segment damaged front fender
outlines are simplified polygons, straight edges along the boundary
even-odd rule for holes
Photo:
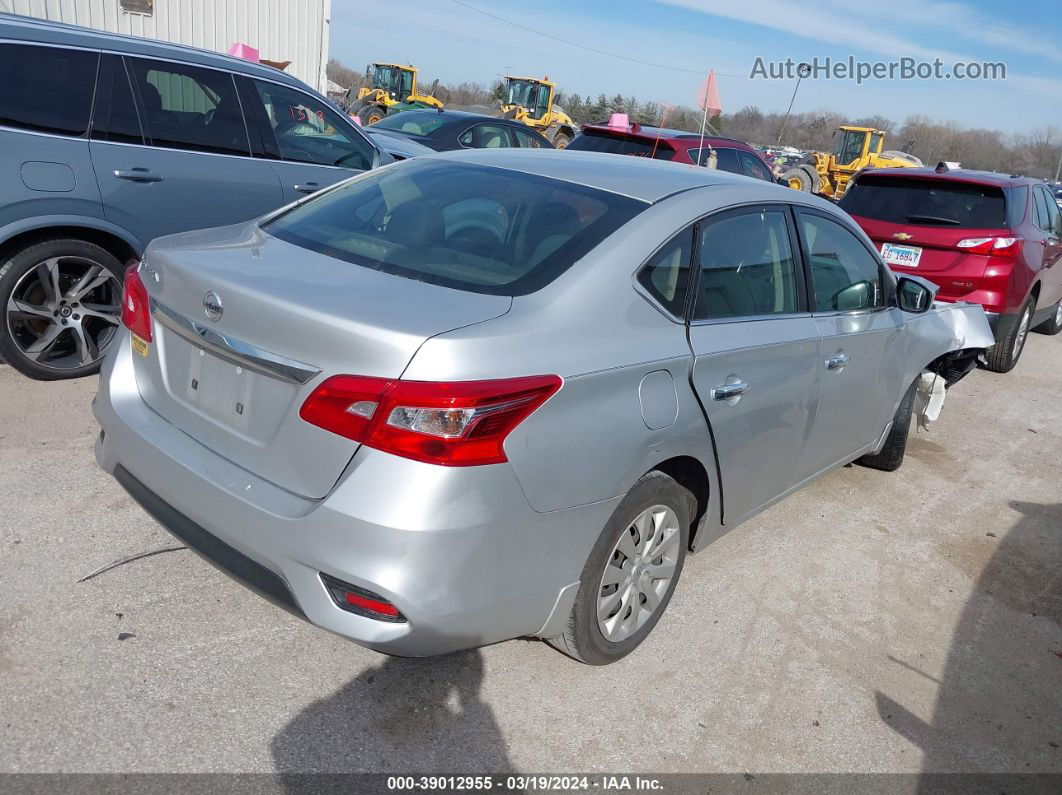
[[[981,306],[976,304],[935,302],[927,312],[916,315],[905,314],[908,343],[908,360],[913,370],[908,381],[913,380],[921,370],[928,370],[942,376],[949,387],[975,367],[978,359],[995,341],[986,315]]]

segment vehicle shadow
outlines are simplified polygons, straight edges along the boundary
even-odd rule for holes
[[[919,791],[937,791],[947,781],[934,773],[994,773],[1027,774],[1062,772],[1062,640],[1062,504],[1046,505],[1012,501],[1009,506],[1022,515],[1009,531],[985,526],[986,535],[998,534],[999,540],[960,616],[940,681],[932,719],[927,723],[887,695],[876,692],[877,706],[881,719],[922,750],[923,760]]]
[[[485,662],[479,649],[438,657],[414,659],[381,656],[381,663],[363,672],[332,695],[305,707],[276,734],[270,744],[276,770],[289,791],[307,792],[305,774],[362,772],[414,774],[479,773],[504,774],[514,772],[505,741],[489,705],[480,698]],[[314,784],[324,783],[318,776]]]

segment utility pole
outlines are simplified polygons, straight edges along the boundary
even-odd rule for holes
[[[1056,168],[1055,182],[1059,181],[1060,174],[1062,174],[1062,151],[1060,151],[1058,165]]]
[[[786,113],[780,128],[776,143],[780,145],[785,127],[789,118],[801,80],[811,74],[811,65],[807,63],[800,63],[797,68],[797,81]]]

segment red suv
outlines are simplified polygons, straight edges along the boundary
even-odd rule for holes
[[[695,133],[632,123],[624,126],[602,125],[583,125],[580,134],[566,147],[571,150],[594,151],[658,159],[687,164],[712,165],[718,169],[772,182],[776,181],[769,166],[760,154],[747,144],[739,140],[716,136],[701,136]]]
[[[988,367],[995,372],[1009,372],[1020,358],[1030,328],[1049,335],[1062,332],[1062,216],[1045,183],[1036,179],[963,169],[948,170],[943,163],[935,169],[882,169],[866,171],[855,177],[839,204],[854,218],[880,249],[882,258],[895,272],[921,275],[940,285],[939,300],[979,302],[989,316],[997,343],[987,352]]]

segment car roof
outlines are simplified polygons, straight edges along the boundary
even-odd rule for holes
[[[495,116],[467,111],[444,109],[420,108],[401,110],[387,118],[395,118],[406,115],[420,115],[438,117],[449,123],[471,120],[483,120],[527,127],[521,123]]]
[[[116,52],[124,54],[163,58],[217,68],[283,83],[305,90],[309,87],[300,80],[275,68],[209,50],[134,36],[95,30],[75,25],[0,12],[0,37],[29,43],[65,45]]]
[[[582,130],[613,135],[617,137],[630,137],[645,140],[665,139],[671,141],[681,141],[688,144],[692,144],[700,141],[701,137],[700,133],[641,124],[618,127],[605,124],[587,124],[582,126]],[[712,146],[732,144],[736,144],[741,148],[751,148],[746,142],[725,136],[713,135],[704,135],[704,141],[710,142]]]
[[[930,181],[934,180],[973,183],[1003,187],[1014,187],[1032,184],[1039,181],[1033,178],[988,171],[969,169],[951,169],[939,173],[933,168],[899,168],[869,169],[859,176],[894,176],[913,177]]]
[[[582,151],[510,148],[506,149],[469,149],[434,154],[430,157],[450,159],[522,172],[575,183],[653,203],[680,192],[696,188],[733,185],[745,188],[760,187],[766,200],[800,201],[803,194],[772,183],[705,167],[637,157],[629,157],[606,153]]]

